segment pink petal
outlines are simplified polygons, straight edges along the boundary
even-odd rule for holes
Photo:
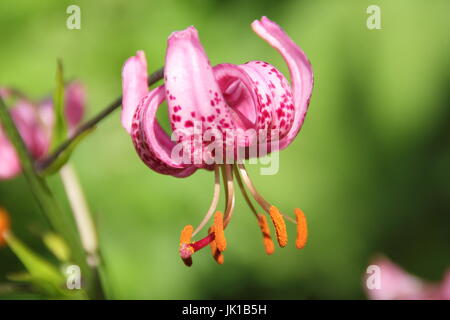
[[[10,110],[12,118],[27,148],[32,156],[37,159],[40,158],[46,154],[49,147],[49,138],[48,133],[42,123],[36,107],[26,100],[20,99]],[[20,173],[21,169],[20,161],[14,148],[1,128],[0,129],[0,179],[8,179],[13,177]]]
[[[151,91],[141,102],[138,106],[134,115],[131,127],[131,135],[136,151],[144,163],[153,170],[159,173],[170,175],[177,177],[186,177],[195,172],[197,168],[195,166],[185,165],[172,158],[172,151],[175,145],[157,122],[156,113],[159,106],[165,99],[165,89],[163,85]]]
[[[168,44],[165,67],[165,81],[167,100],[172,128],[174,130],[183,130],[187,136],[193,135],[194,125],[203,131],[209,129],[222,131],[223,129],[234,128],[234,126],[229,110],[219,87],[215,79],[214,74],[204,50],[199,40],[197,31],[194,27],[190,27],[184,30],[172,33],[168,40]]]
[[[450,300],[450,270],[448,270],[444,276],[440,291],[440,298],[444,300]]]
[[[21,98],[11,110],[11,115],[29,151],[33,157],[37,159],[45,155],[48,150],[50,142],[48,132],[42,123],[36,107],[29,102]]]
[[[67,119],[69,130],[69,134],[73,131],[83,118],[86,100],[85,87],[79,82],[71,82],[65,89],[65,114]]]
[[[280,139],[284,137],[289,133],[294,121],[295,111],[294,105],[292,97],[292,92],[288,82],[281,72],[271,65],[265,62],[259,61],[252,61],[240,66],[243,69],[248,73],[253,80],[258,91],[258,96],[262,104],[271,115],[270,129],[274,131],[272,134],[277,134]]]
[[[2,99],[8,99],[11,94],[11,90],[8,88],[4,87],[0,87],[0,97],[4,98]]]
[[[268,129],[271,121],[271,116],[269,112],[263,112],[265,106],[260,103],[256,85],[251,77],[243,70],[239,66],[232,64],[219,64],[213,68],[215,77],[226,103],[229,108],[230,114],[236,130],[242,129],[234,133],[240,133],[240,139],[236,141],[237,145],[242,146],[249,146],[254,142],[257,137],[254,133],[252,136],[250,129],[255,133],[259,130]]]
[[[49,137],[50,137],[54,123],[55,119],[55,116],[53,106],[53,101],[50,97],[46,99],[42,100],[39,104],[37,111],[43,125],[46,129],[48,132]]]
[[[131,125],[134,113],[141,99],[147,95],[148,91],[147,78],[148,78],[147,71],[147,64],[144,52],[142,51],[138,51],[135,56],[129,58],[125,63],[122,70],[122,89],[123,93],[122,104],[122,110],[121,119],[122,125],[128,133],[131,133]]]
[[[21,166],[16,152],[14,148],[9,141],[0,126],[0,180],[3,180],[12,178],[19,174],[21,170]]]
[[[311,66],[309,61],[304,53],[278,25],[264,16],[260,21],[257,20],[252,23],[252,28],[259,36],[265,40],[281,54],[288,65],[291,77],[294,104],[295,108],[295,114],[292,126],[286,137],[281,140],[280,147],[282,149],[286,147],[291,143],[298,133],[303,123],[309,103],[310,98],[313,86],[313,75]]]
[[[423,299],[427,290],[425,284],[419,279],[411,275],[385,257],[382,257],[375,260],[372,264],[380,267],[381,285],[379,289],[368,289],[366,285],[364,286],[370,299],[377,300],[396,300],[394,299],[410,300]]]

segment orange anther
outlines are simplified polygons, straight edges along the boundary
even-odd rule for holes
[[[265,216],[259,213],[258,218],[259,225],[263,235],[263,242],[265,250],[268,255],[271,255],[274,251],[275,249],[274,244],[270,235],[270,230]]]
[[[9,216],[6,210],[0,207],[0,246],[4,245],[6,243],[5,236],[5,232],[9,231],[10,227],[10,221]]]
[[[221,251],[221,252],[225,251],[226,247],[226,239],[224,234],[223,221],[223,216],[222,212],[219,211],[215,213],[214,220],[215,244],[216,242],[217,249]]]
[[[308,234],[307,223],[306,218],[303,212],[303,211],[298,208],[296,208],[294,212],[296,216],[297,226],[297,231],[296,248],[301,249],[306,245],[307,241]]]
[[[191,225],[186,225],[183,229],[181,233],[180,240],[180,245],[184,243],[184,244],[188,244],[191,243],[191,239],[193,231],[193,226]]]
[[[180,240],[180,245],[179,249],[180,255],[185,265],[190,267],[192,264],[192,260],[191,256],[194,252],[194,250],[190,244],[191,244],[191,239],[193,231],[193,227],[192,225],[188,225],[183,228],[183,229],[181,233]]]
[[[286,225],[284,220],[283,217],[279,211],[275,206],[271,206],[269,210],[269,213],[271,217],[273,223],[275,227],[278,242],[280,246],[280,247],[284,247],[287,245],[288,239],[286,228]]]
[[[213,257],[218,264],[223,264],[224,262],[224,256],[222,252],[217,248],[216,241],[212,241],[210,244],[211,252],[213,256]],[[209,228],[209,234],[213,233],[215,229],[214,230],[214,226],[213,226]]]

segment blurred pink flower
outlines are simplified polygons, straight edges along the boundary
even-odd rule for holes
[[[39,159],[47,154],[50,144],[52,131],[54,123],[54,117],[53,103],[51,99],[44,100],[36,104],[21,96],[17,96],[16,102],[10,109],[11,115],[30,153],[35,159]],[[74,128],[78,125],[82,118],[84,112],[85,98],[85,91],[83,85],[78,82],[72,82],[66,87],[65,94],[65,113],[68,124],[69,134],[73,132]],[[14,148],[3,131],[0,124],[0,180],[13,178],[21,172],[21,167],[19,159]],[[16,95],[13,91],[6,88],[0,88],[0,96],[5,99]]]
[[[377,258],[372,262],[371,266],[377,266],[379,269],[379,275],[371,274],[366,275],[364,285],[368,298],[374,300],[450,300],[450,268],[446,273],[441,283],[430,283],[423,280],[410,274],[394,263],[387,258],[382,256]],[[368,284],[369,278],[375,276],[379,276],[379,288],[370,288]]]

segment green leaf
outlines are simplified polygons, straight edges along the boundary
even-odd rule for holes
[[[53,129],[52,135],[51,150],[53,150],[61,143],[67,138],[67,126],[65,114],[64,91],[64,85],[63,68],[61,60],[58,60],[57,64],[56,79],[56,84],[54,93],[53,98],[53,104],[55,115],[55,123]]]
[[[6,239],[10,248],[23,263],[28,272],[9,274],[8,279],[12,281],[25,282],[29,282],[42,292],[52,298],[87,299],[86,292],[83,290],[69,290],[65,288],[65,276],[53,265],[46,260],[35,253],[11,233],[8,233]]]
[[[44,234],[43,239],[44,242],[47,247],[60,261],[64,262],[68,262],[70,258],[70,250],[63,238],[57,234],[52,232],[47,232],[49,233]]]
[[[64,282],[65,280],[63,276],[56,267],[35,253],[11,233],[6,236],[6,241],[11,249],[20,260],[28,271],[32,278],[44,280],[52,284],[56,287],[60,287]]]
[[[69,146],[61,152],[58,157],[54,160],[50,166],[40,173],[43,176],[51,175],[57,173],[63,165],[64,166],[68,161],[72,153],[80,142],[87,136],[96,129],[94,127],[81,133],[80,135],[76,137],[71,141]]]
[[[6,279],[10,281],[19,282],[30,282],[32,281],[32,277],[30,273],[26,272],[13,272],[15,273],[10,273],[6,275]]]

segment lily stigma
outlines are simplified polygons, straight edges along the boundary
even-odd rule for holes
[[[248,174],[243,160],[262,156],[285,148],[294,140],[302,126],[308,107],[313,86],[313,75],[311,65],[305,54],[277,24],[265,17],[253,22],[251,26],[257,35],[267,42],[281,54],[289,68],[291,83],[274,66],[262,61],[252,61],[239,65],[224,63],[212,67],[198,37],[197,30],[192,26],[182,31],[173,32],[168,41],[164,72],[164,84],[149,91],[147,84],[147,63],[144,53],[140,51],[125,62],[122,72],[122,83],[123,95],[121,120],[123,126],[130,135],[138,155],[147,166],[156,172],[180,178],[188,177],[199,169],[214,171],[214,192],[210,207],[197,227],[189,225],[182,230],[179,249],[180,256],[186,265],[192,265],[192,254],[209,245],[216,261],[221,265],[224,260],[223,253],[226,248],[225,230],[232,219],[235,203],[235,181],[254,215],[261,230],[266,254],[272,254],[275,248],[266,216],[258,212],[253,203],[252,198],[270,218],[275,228],[277,241],[280,247],[286,247],[288,240],[285,220],[297,225],[296,247],[300,249],[306,245],[308,232],[305,214],[298,208],[294,210],[295,218],[284,214],[258,192]],[[167,102],[169,118],[173,132],[171,137],[162,129],[156,117],[157,108],[165,101]],[[223,213],[217,210],[222,179],[226,205]],[[212,218],[213,222],[206,236],[196,241],[192,240],[204,229]]]

